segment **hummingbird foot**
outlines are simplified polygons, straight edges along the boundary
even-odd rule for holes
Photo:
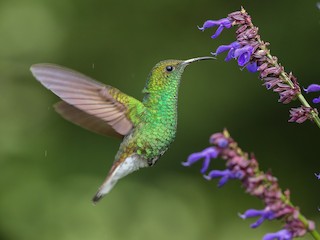
[[[157,161],[159,157],[155,157],[157,158],[149,159],[147,161],[149,167],[150,165],[150,167],[155,165],[155,164]]]
[[[141,168],[148,167],[149,165],[147,160],[138,155],[132,155],[128,157],[123,161],[119,160],[115,162],[114,163],[107,177],[92,200],[94,205],[105,195],[110,192],[113,187],[114,187],[118,180],[135,171]]]

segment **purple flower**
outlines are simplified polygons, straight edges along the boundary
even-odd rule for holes
[[[219,138],[221,139],[217,139],[217,145],[221,148],[226,148],[227,147],[229,143],[227,139],[223,138]]]
[[[210,138],[209,142],[214,145],[216,145],[221,148],[225,148],[228,147],[229,143],[229,140],[221,133],[215,133],[210,136]]]
[[[233,58],[235,58],[234,55],[235,50],[239,48],[240,48],[241,45],[236,41],[228,45],[222,45],[218,47],[215,53],[213,53],[213,55],[217,55],[222,53],[226,51],[229,51],[226,58],[225,57],[225,61],[229,61]]]
[[[253,52],[253,47],[249,45],[245,45],[244,47],[236,49],[234,53],[234,57],[237,58],[238,58],[238,65],[242,67],[243,66],[249,62],[252,54]]]
[[[253,73],[258,71],[258,69],[257,62],[249,62],[246,67],[248,71]]]
[[[219,36],[225,27],[226,28],[230,28],[232,27],[232,23],[230,19],[228,18],[222,18],[224,19],[216,20],[208,20],[204,23],[202,27],[198,27],[199,30],[203,31],[208,28],[215,27],[213,26],[218,26],[218,27],[214,35],[211,36],[213,39]]]
[[[225,169],[227,170],[212,170],[208,175],[204,176],[205,179],[210,180],[214,178],[221,178],[218,184],[218,187],[222,187],[225,183],[226,184],[229,179],[241,179],[244,175],[245,174],[241,171],[237,171],[235,172],[228,170],[230,169]]]
[[[292,233],[287,230],[288,229],[284,229],[274,233],[270,233],[266,234],[263,238],[263,240],[275,240],[273,239],[280,240],[291,240],[293,238]]]
[[[228,45],[222,45],[217,48],[215,53],[212,54],[215,55],[215,56],[224,52],[228,51],[228,53],[225,59],[225,61],[229,61],[234,58],[238,58],[238,65],[242,67],[247,64],[249,64],[246,66],[249,72],[256,72],[258,69],[257,62],[254,61],[249,63],[251,56],[253,53],[253,47],[250,45],[246,45],[242,46],[238,41],[235,41]]]
[[[320,91],[320,85],[316,84],[312,84],[308,86],[307,89],[304,89],[305,92],[308,93],[312,92],[316,92]],[[311,101],[314,101],[312,102],[316,104],[320,103],[320,96],[316,98],[315,98]]]
[[[247,210],[244,214],[239,214],[239,216],[243,219],[254,217],[256,217],[260,216],[260,218],[254,223],[250,225],[251,228],[255,228],[259,226],[266,220],[271,220],[275,218],[275,216],[274,212],[269,209],[265,208],[267,209],[261,210],[251,209]]]
[[[312,102],[316,104],[320,103],[320,96],[316,98],[315,98],[311,101],[314,101]]]
[[[320,179],[320,172],[319,174],[315,173],[315,177],[316,176],[319,181]]]
[[[211,158],[217,158],[219,154],[220,151],[215,147],[209,147],[204,150],[200,152],[194,153],[189,156],[186,162],[182,162],[182,165],[185,166],[190,166],[202,158],[205,158],[201,172],[202,174],[206,172],[209,166]]]
[[[303,90],[307,93],[313,92],[317,92],[320,91],[320,85],[316,84],[312,84],[308,86],[307,89],[305,89]]]

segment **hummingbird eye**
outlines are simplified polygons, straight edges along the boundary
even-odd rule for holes
[[[166,71],[169,72],[173,71],[174,69],[174,67],[169,65],[170,66],[166,66]]]

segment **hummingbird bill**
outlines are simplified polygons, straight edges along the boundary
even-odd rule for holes
[[[106,178],[93,198],[92,203],[96,203],[114,187],[118,180],[141,168],[153,166],[166,151],[175,138],[177,126],[177,109],[178,91],[182,74],[186,66],[197,61],[216,59],[213,57],[199,57],[186,60],[164,60],[155,65],[149,75],[145,86],[143,90],[144,98],[140,101],[122,92],[116,88],[97,81],[79,72],[57,65],[44,63],[32,65],[30,69],[34,77],[45,87],[50,90],[62,100],[54,105],[54,109],[65,119],[75,124],[93,132],[107,136],[114,136],[122,140],[112,166]]]

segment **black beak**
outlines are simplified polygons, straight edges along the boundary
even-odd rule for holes
[[[187,65],[194,62],[205,60],[214,60],[217,58],[207,56],[205,57],[201,57],[193,58],[186,60],[182,62],[183,65]]]

